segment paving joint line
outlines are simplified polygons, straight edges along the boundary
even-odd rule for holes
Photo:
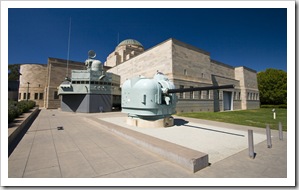
[[[51,120],[52,119],[48,118],[50,124],[50,128],[51,132],[52,140],[55,150],[55,152],[58,164],[60,175],[60,177],[64,177],[62,175],[62,172],[59,159],[57,151],[57,148],[54,140],[53,131],[51,129]]]

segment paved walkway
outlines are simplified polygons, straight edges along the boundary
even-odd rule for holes
[[[268,148],[264,138],[265,130],[254,128],[254,130],[259,136],[259,141],[254,148],[256,155],[255,159],[248,158],[248,148],[242,148],[232,152],[224,157],[215,158],[211,165],[195,173],[192,173],[166,160],[155,154],[149,152],[107,130],[100,127],[94,122],[90,122],[90,117],[118,123],[125,115],[121,113],[102,113],[92,114],[72,113],[62,112],[58,110],[46,110],[42,109],[39,115],[9,158],[8,177],[11,178],[287,178],[287,136],[285,132],[283,141],[278,140],[278,131],[272,131],[272,148]],[[217,126],[218,132],[223,125],[222,123],[187,118],[177,118],[183,120],[188,120],[189,125],[199,126],[199,124],[206,126]],[[243,130],[244,132],[244,126],[226,124],[222,131],[234,130],[236,134]],[[185,131],[192,128],[184,127]],[[218,136],[214,141],[218,141],[220,137]],[[205,145],[212,147],[210,143]],[[219,134],[214,131],[214,135]]]

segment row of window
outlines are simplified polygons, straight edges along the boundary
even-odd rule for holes
[[[43,93],[34,93],[34,100],[42,100],[43,98]],[[24,91],[23,95],[23,99],[25,100],[30,99],[30,95],[32,94],[28,93],[25,93]],[[22,96],[21,95],[23,94],[19,93],[19,99],[22,99]]]
[[[34,93],[34,100],[42,100],[44,99],[43,95],[44,97],[44,93]],[[32,95],[29,93],[25,93],[24,91],[23,95],[23,99],[21,95],[23,94],[19,93],[19,99],[22,100],[20,99],[26,100],[31,98],[30,96]],[[55,91],[54,94],[54,99],[59,99],[59,96],[57,91]]]
[[[94,81],[72,81],[72,84],[89,84],[102,85],[106,85],[119,86],[119,84],[115,84],[110,82]]]
[[[195,93],[198,93],[197,96],[198,99],[213,99],[213,90],[202,90],[204,91],[200,91],[194,92],[195,91],[189,92],[189,99],[195,99]],[[259,94],[257,93],[247,93],[247,100],[259,100]],[[241,92],[233,92],[233,100],[241,100]],[[186,94],[185,92],[181,92],[179,95],[179,98],[182,99],[187,99]],[[218,90],[218,97],[219,99],[223,99],[222,97],[222,93]],[[185,87],[182,85],[180,85],[180,89],[182,89]],[[193,86],[188,87],[191,88],[193,88]]]
[[[259,100],[259,94],[257,93],[249,93],[248,91],[247,96],[247,100]]]
[[[212,95],[211,94],[213,93],[210,93],[210,90],[206,90],[202,91],[197,91],[198,95],[198,99],[212,99]],[[186,94],[185,92],[181,92],[179,95],[179,98],[182,99],[186,99]],[[189,99],[195,99],[195,92],[193,91],[191,91],[189,95]],[[180,85],[180,89],[182,89],[185,87],[182,85]],[[190,88],[195,88],[192,86],[190,86]]]

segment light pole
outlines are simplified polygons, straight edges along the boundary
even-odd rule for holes
[[[27,95],[26,98],[28,102],[29,94],[29,84],[31,83],[27,82],[28,86],[27,87]]]

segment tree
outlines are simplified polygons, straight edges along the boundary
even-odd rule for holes
[[[11,81],[15,81],[19,80],[20,72],[19,73],[20,67],[20,65],[18,64],[10,64],[12,65],[8,65],[8,70],[9,68],[8,73],[8,79],[9,81],[13,80]]]
[[[257,75],[258,87],[260,94],[260,101],[262,105],[272,105],[287,104],[287,73],[284,71],[271,68],[267,69],[266,70],[266,71],[259,72]]]

